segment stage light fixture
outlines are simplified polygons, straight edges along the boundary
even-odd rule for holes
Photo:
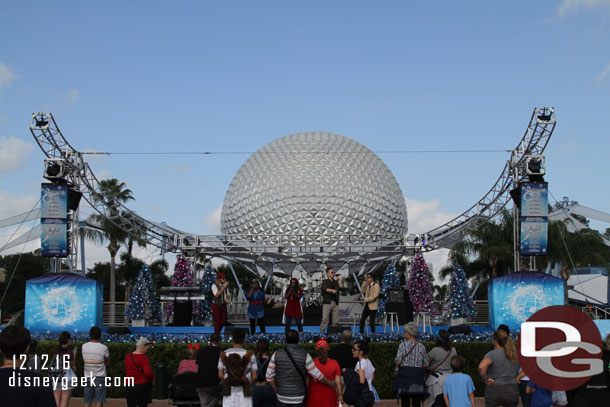
[[[38,128],[42,128],[40,129],[47,127],[49,123],[46,115],[41,113],[38,114],[34,116],[35,127]]]
[[[545,161],[544,156],[538,155],[533,155],[526,158],[526,171],[528,175],[541,176],[545,174]]]
[[[43,177],[53,182],[65,182],[66,171],[64,159],[46,159],[44,165]]]
[[[552,116],[551,111],[546,109],[542,109],[544,110],[541,110],[537,117],[539,121],[545,122],[549,122],[551,120]]]

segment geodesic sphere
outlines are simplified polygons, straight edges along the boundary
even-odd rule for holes
[[[222,207],[221,228],[223,234],[250,235],[261,235],[261,241],[270,241],[264,236],[275,235],[367,235],[404,235],[407,231],[407,210],[402,192],[392,173],[378,156],[360,143],[346,137],[334,134],[317,132],[308,132],[289,135],[272,141],[250,156],[237,172],[229,187]]]

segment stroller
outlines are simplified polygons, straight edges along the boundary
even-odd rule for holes
[[[172,383],[168,386],[169,400],[168,404],[171,406],[188,407],[200,407],[200,401],[197,389],[197,381],[198,375],[194,372],[184,372],[179,374],[174,375],[172,379]]]

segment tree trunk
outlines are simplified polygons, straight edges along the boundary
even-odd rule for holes
[[[110,265],[110,287],[109,291],[110,311],[110,325],[115,325],[115,312],[116,290],[116,281],[115,258],[118,251],[117,242],[111,241],[107,248],[108,248],[111,256]]]

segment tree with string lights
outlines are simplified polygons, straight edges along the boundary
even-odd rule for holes
[[[160,306],[157,298],[151,272],[147,265],[143,265],[141,269],[131,293],[125,313],[126,318],[131,321],[140,320],[150,321],[153,320],[160,320]]]
[[[381,282],[380,283],[381,288],[377,317],[382,318],[385,316],[387,299],[389,298],[390,290],[394,288],[400,288],[400,280],[397,269],[393,263],[390,263],[387,267]]]
[[[409,280],[408,285],[409,294],[413,307],[414,312],[421,313],[425,312],[431,314],[435,314],[434,303],[434,298],[432,292],[432,286],[429,269],[421,253],[414,258]]]
[[[457,263],[456,263],[451,273],[447,296],[448,308],[449,316],[452,318],[472,318],[475,314],[475,310],[474,303],[471,297],[467,279],[464,269]]]
[[[171,283],[171,287],[193,287],[194,285],[193,277],[191,271],[191,267],[189,262],[183,255],[179,254],[177,257],[177,261],[174,268],[174,272]],[[174,310],[174,301],[170,301],[167,305],[166,310],[166,314],[168,317],[172,315]],[[195,305],[193,303],[193,308]]]
[[[212,311],[211,289],[216,279],[216,273],[212,267],[210,262],[208,262],[205,267],[201,282],[201,289],[200,294],[207,299],[198,301],[194,318],[197,323],[202,324],[212,321],[213,318]]]

